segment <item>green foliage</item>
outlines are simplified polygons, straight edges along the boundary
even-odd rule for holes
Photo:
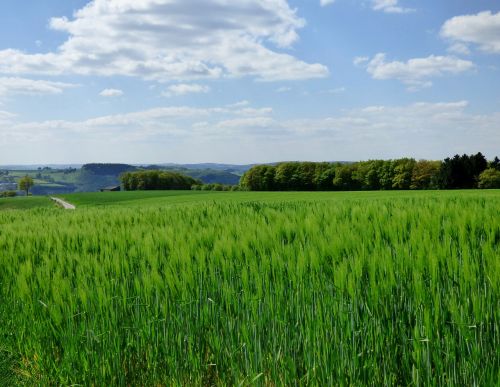
[[[240,186],[251,191],[303,191],[326,190],[331,190],[333,186],[332,182],[335,175],[335,164],[325,163],[299,162],[287,162],[276,165],[262,165],[254,166],[243,175],[240,181]]]
[[[479,176],[488,166],[487,160],[485,158],[480,152],[475,155],[455,155],[452,159],[448,158],[443,161],[440,169],[439,178],[440,188],[447,189],[452,189],[477,188]]]
[[[131,172],[127,172],[121,175],[121,180],[125,190],[190,190],[193,185],[200,184],[200,181],[193,179],[192,177],[176,173],[157,170],[140,170],[142,171]]]
[[[497,157],[495,157],[494,160],[489,163],[489,168],[495,169],[499,171],[500,171],[500,159]]]
[[[274,182],[267,183],[269,186],[274,187],[278,190],[288,191],[286,190],[295,191],[299,191],[303,190],[310,191],[315,190],[314,182],[316,173],[316,167],[319,163],[305,162],[287,162],[278,164],[275,168],[275,177]]]
[[[190,192],[181,195],[206,201],[179,206],[159,206],[159,200],[131,209],[125,200],[122,207],[81,208],[74,213],[56,209],[0,212],[0,372],[6,385],[341,385],[496,385],[498,381],[500,335],[498,331],[500,292],[499,240],[500,195],[498,191],[453,192],[294,193]],[[94,193],[92,198],[160,198],[157,192]],[[214,197],[235,199],[231,202],[213,201]],[[176,199],[181,193],[172,192],[170,198]]]
[[[301,162],[287,162],[274,165],[262,165],[254,166],[243,175],[239,183],[243,188],[253,191],[283,191],[360,190],[391,190],[428,189],[477,188],[480,173],[485,170],[488,164],[483,155],[479,153],[475,155],[457,155],[451,159],[445,159],[444,162],[423,160],[417,161],[411,158],[405,158],[393,160],[372,160],[353,163],[323,163]],[[492,168],[500,170],[500,160],[496,158],[490,164]]]
[[[206,191],[237,191],[239,190],[239,186],[235,186],[225,185],[217,183],[212,183],[214,184],[196,184],[191,187],[192,190],[199,191],[199,190]]]
[[[435,161],[419,160],[415,165],[413,170],[411,184],[410,189],[438,189],[438,176],[441,166],[441,161]]]
[[[118,176],[123,173],[127,172],[136,171],[137,167],[131,165],[125,164],[113,164],[107,163],[103,164],[95,163],[93,164],[86,164],[82,166],[82,171],[89,172],[95,175],[100,176]]]
[[[394,161],[394,173],[392,188],[402,190],[406,190],[410,189],[412,181],[412,177],[416,162],[414,159],[405,158]]]
[[[482,172],[479,177],[479,188],[484,188],[489,189],[500,188],[500,170],[495,169],[493,168],[489,168]]]
[[[15,191],[3,191],[1,192],[0,193],[0,197],[13,197],[17,196],[17,192]]]
[[[19,180],[18,185],[19,185],[19,189],[26,192],[27,197],[29,194],[30,189],[34,186],[34,181],[32,177],[27,175],[25,176]]]
[[[271,191],[275,189],[276,173],[276,167],[269,165],[259,165],[252,168],[243,175],[240,181],[240,185],[244,186],[248,189],[254,191]]]
[[[336,189],[341,190],[354,190],[359,189],[359,182],[355,181],[354,176],[357,176],[356,171],[357,173],[357,165],[353,164],[338,166],[335,170],[335,177],[333,181],[333,185]]]
[[[335,177],[335,168],[337,164],[332,164],[323,162],[325,163],[317,163],[315,167],[315,173],[313,179],[313,184],[318,190],[323,191],[333,190],[333,181]]]

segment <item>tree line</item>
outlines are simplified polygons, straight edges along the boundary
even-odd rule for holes
[[[142,170],[140,171],[123,173],[120,178],[124,189],[128,191],[139,190],[190,190],[192,186],[201,184],[200,181],[188,176],[173,172],[154,170]]]
[[[242,188],[238,185],[231,185],[216,183],[210,183],[206,184],[196,184],[191,187],[192,190],[199,191],[240,191],[241,189]]]
[[[405,190],[490,188],[500,188],[500,161],[497,157],[489,163],[481,153],[473,155],[457,155],[442,161],[416,160],[412,158],[404,158],[392,160],[374,160],[351,163],[303,162],[286,162],[273,165],[262,165],[254,166],[243,175],[240,181],[241,188],[252,191],[295,191],[368,190]]]

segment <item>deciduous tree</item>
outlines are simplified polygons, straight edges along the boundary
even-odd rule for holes
[[[29,194],[29,190],[34,186],[34,182],[33,178],[27,175],[26,176],[20,179],[18,185],[19,183],[19,189],[26,192],[26,196],[30,195]]]
[[[482,172],[479,177],[479,182],[478,184],[479,188],[490,189],[496,188],[500,188],[500,171],[493,168],[489,168]]]

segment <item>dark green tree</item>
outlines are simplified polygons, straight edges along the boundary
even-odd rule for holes
[[[357,164],[346,164],[336,168],[335,175],[333,182],[334,189],[339,190],[346,190],[344,191],[352,190],[356,190],[360,189],[358,181],[353,179],[353,175],[355,175],[357,168]]]
[[[489,168],[492,168],[500,171],[500,159],[497,157],[495,157],[494,160],[489,163]]]
[[[479,176],[488,166],[487,160],[485,158],[480,152],[475,155],[471,155],[469,156],[465,154],[461,156],[455,155],[452,159],[448,158],[444,160],[441,166],[438,180],[440,188],[449,189],[465,189],[477,187]]]
[[[259,165],[251,168],[244,174],[240,180],[240,185],[246,189],[253,191],[270,191],[275,190],[276,186],[275,178],[276,172],[276,167],[269,165]]]
[[[122,173],[121,178],[122,184],[125,190],[190,190],[193,185],[200,184],[202,183],[200,181],[188,176],[173,172],[153,170],[143,170],[139,171]]]

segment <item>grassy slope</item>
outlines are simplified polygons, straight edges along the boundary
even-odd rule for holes
[[[15,209],[26,209],[41,208],[54,207],[54,205],[48,197],[35,196],[33,197],[24,197],[4,198],[0,198],[0,210]]]
[[[58,197],[80,207],[94,206],[115,205],[141,205],[148,201],[168,201],[179,197],[186,198],[190,198],[191,197],[196,200],[201,196],[204,197],[208,194],[212,194],[211,192],[197,191],[132,191],[128,192],[78,193],[73,194],[55,195]]]
[[[500,190],[479,191],[474,189],[466,191],[381,191],[359,192],[223,192],[201,191],[143,191],[121,192],[89,193],[66,194],[57,196],[79,207],[110,206],[158,206],[176,204],[184,204],[200,202],[218,202],[233,201],[237,202],[260,201],[266,202],[287,201],[304,201],[354,199],[371,199],[431,197],[435,198],[440,197],[482,197],[486,198],[498,196]]]
[[[200,191],[146,191],[91,193],[84,193],[55,195],[79,207],[125,206],[130,207],[152,207],[203,202],[239,202],[258,201],[265,202],[288,201],[315,201],[351,199],[369,199],[433,197],[463,197],[461,196],[492,198],[498,196],[500,190],[492,190],[484,191],[470,190],[468,191],[384,191],[362,192],[222,192]],[[56,208],[48,197],[37,196],[33,197],[0,198],[0,210],[13,209]]]

